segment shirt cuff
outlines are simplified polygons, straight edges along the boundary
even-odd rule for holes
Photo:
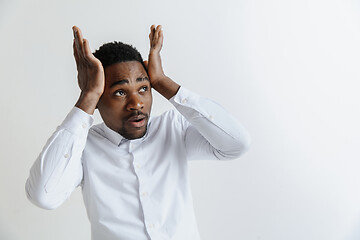
[[[191,118],[204,117],[210,119],[208,120],[212,120],[212,116],[208,110],[206,105],[209,100],[200,96],[181,86],[179,90],[176,95],[172,97],[169,101],[182,113],[186,115],[186,117]],[[205,100],[205,103],[202,101]],[[201,106],[204,105],[205,107]]]
[[[168,100],[175,105],[180,104],[186,106],[188,105],[190,108],[191,103],[196,103],[199,99],[200,97],[194,93],[190,91],[182,86],[181,86],[178,91],[173,97]]]
[[[73,107],[73,108],[70,112],[66,117],[62,124],[59,127],[65,129],[74,134],[78,136],[82,136],[87,134],[94,121],[93,116],[76,107]]]
[[[185,88],[181,87],[176,95],[171,98],[170,101],[175,107],[188,121],[194,125],[198,120],[200,118],[206,118],[207,122],[215,125],[226,133],[234,138],[241,139],[243,134],[243,128],[239,122],[227,111],[220,105],[214,101],[208,98],[202,97],[190,91]],[[203,122],[199,125],[202,125],[206,122]]]

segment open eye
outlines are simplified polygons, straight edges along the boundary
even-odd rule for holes
[[[147,86],[142,86],[144,87],[140,87],[142,88],[138,91],[141,92],[145,92],[149,89],[148,88]]]
[[[118,90],[113,94],[116,96],[124,96],[125,94],[126,93],[122,90]]]

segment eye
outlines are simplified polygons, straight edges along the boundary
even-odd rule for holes
[[[144,87],[140,87],[142,88],[138,91],[141,92],[145,92],[149,89],[148,88],[147,86],[142,86]]]
[[[124,96],[125,94],[126,93],[122,90],[118,90],[113,94],[116,96]]]

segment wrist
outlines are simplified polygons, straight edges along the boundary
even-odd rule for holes
[[[77,102],[75,105],[75,106],[92,115],[94,112],[97,106],[99,100],[101,96],[97,93],[91,92],[81,92],[81,93]]]
[[[158,92],[166,98],[169,99],[175,95],[179,89],[180,87],[180,85],[173,81],[171,78],[164,76],[165,77],[157,80],[159,81],[153,82],[155,83],[151,82],[152,87]]]
[[[164,75],[162,75],[162,76],[150,78],[151,86],[155,89],[161,86],[162,85],[167,84],[165,83],[171,81],[172,80],[168,77]]]

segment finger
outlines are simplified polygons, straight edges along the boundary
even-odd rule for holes
[[[162,26],[160,25],[159,24],[156,28],[156,34],[157,34],[162,30]]]
[[[161,30],[162,29],[162,25],[158,25],[156,28],[156,30],[157,32]]]
[[[154,41],[158,42],[157,41],[158,39],[158,35],[160,28],[161,30],[161,25],[158,25],[155,30],[154,33]]]
[[[152,41],[154,34],[155,30],[154,32],[155,28],[155,25],[151,25],[150,30],[149,38],[151,42]]]
[[[162,47],[163,43],[163,33],[162,28],[159,32],[158,45],[159,43],[160,49]]]
[[[74,35],[76,47],[78,51],[77,52],[79,57],[83,57],[84,54],[83,49],[83,37],[81,31],[78,27],[74,26],[73,27]]]
[[[83,43],[84,48],[84,52],[86,57],[92,56],[92,54],[90,48],[89,43],[87,39],[84,39],[83,41],[84,45]]]
[[[83,39],[82,42],[82,49],[81,49],[83,54],[85,58],[87,58],[86,49],[86,44],[88,44],[86,39]]]
[[[74,32],[74,53],[76,53],[78,61],[80,59],[82,55],[81,53],[81,49],[82,47],[80,43],[79,42],[79,41],[76,30],[74,29],[73,28]]]
[[[149,40],[150,38],[150,48],[152,48],[154,44],[155,27],[155,25],[152,25],[150,29]]]
[[[163,26],[159,25],[158,34],[158,41],[161,45],[162,44],[163,36],[163,32],[162,27]]]
[[[163,26],[159,25],[156,30],[156,34],[157,42],[159,42],[159,39],[162,31],[162,27]]]
[[[148,61],[147,60],[143,61],[143,62],[147,71],[148,68]]]
[[[75,40],[74,38],[73,45],[73,52],[76,63],[78,66],[79,58],[76,47]]]
[[[89,62],[93,63],[95,62],[97,58],[92,54],[89,44],[89,41],[86,39],[85,38],[83,43],[84,49],[85,57]]]
[[[162,26],[160,25],[159,24],[156,28],[153,40],[153,48],[160,49],[161,49],[162,43]]]
[[[76,26],[73,26],[73,29],[75,29],[76,36],[81,42],[83,39],[83,37],[81,29]]]

